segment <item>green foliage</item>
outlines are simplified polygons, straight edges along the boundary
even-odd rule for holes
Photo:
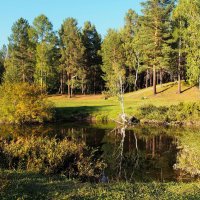
[[[35,51],[36,59],[35,72],[34,74],[35,82],[41,86],[42,90],[46,91],[45,92],[50,90],[57,81],[58,77],[56,79],[56,76],[58,76],[57,70],[58,72],[57,66],[58,68],[58,61],[56,61],[57,57],[57,50],[56,46],[58,42],[54,32],[53,31],[53,27],[51,23],[47,17],[43,15],[40,15],[34,19],[33,26],[30,31],[32,36],[32,40],[33,40],[36,46],[36,53]]]
[[[101,76],[102,74],[101,66],[102,62],[102,59],[98,52],[101,50],[101,37],[98,33],[95,26],[90,23],[92,22],[86,21],[82,30],[82,41],[84,45],[85,49],[84,58],[84,67],[85,73],[81,73],[86,75],[85,79],[85,83],[83,87],[85,87],[88,85],[87,90],[93,91],[95,94],[96,90],[100,91],[102,86],[103,86],[103,80]]]
[[[80,75],[81,73],[81,77],[85,72],[83,69],[83,61],[85,48],[83,44],[80,31],[77,25],[77,21],[73,18],[67,18],[63,23],[59,32],[61,41],[61,46],[60,44],[61,52],[61,57],[60,61],[61,65],[61,69],[66,72],[68,81],[67,83],[68,85],[68,94],[70,98],[72,93],[73,93],[73,89],[77,87],[77,81],[81,79]]]
[[[5,171],[0,173],[0,179],[3,183],[2,187],[0,191],[0,198],[5,200],[14,199],[41,199],[45,200],[50,199],[69,199],[84,200],[82,199],[101,200],[145,200],[195,200],[200,198],[200,189],[199,191],[200,184],[199,182],[189,183],[158,183],[154,182],[150,183],[133,183],[135,184],[121,182],[117,183],[104,184],[100,184],[82,183],[76,180],[70,180],[60,176],[55,177],[49,176],[44,176],[32,173],[7,171]]]
[[[139,110],[138,116],[142,119],[146,119],[153,120],[165,121],[167,117],[166,114],[168,110],[168,108],[164,106],[158,107],[154,106],[156,105],[149,104],[151,105],[145,105],[140,107]]]
[[[103,77],[106,82],[106,87],[111,94],[114,95],[119,94],[119,92],[121,88],[120,79],[122,79],[123,84],[125,81],[125,70],[124,66],[125,62],[124,57],[124,53],[122,35],[117,31],[110,29],[107,34],[103,41],[102,46],[101,53],[103,61],[102,69],[104,73]]]
[[[35,60],[34,55],[34,44],[31,42],[29,32],[30,26],[27,20],[21,18],[13,25],[12,29],[12,33],[9,39],[8,52],[8,56],[6,64],[6,70],[5,74],[4,81],[12,83],[12,80],[14,77],[17,82],[29,82],[29,83],[33,82],[34,64]],[[12,69],[15,68],[14,72]],[[12,75],[8,74],[12,73]]]
[[[187,122],[194,123],[194,124],[200,120],[200,104],[199,102],[195,102],[193,103],[180,103],[177,105],[172,105],[168,107],[164,106],[162,106],[158,107],[153,105],[149,105],[141,106],[137,114],[139,118],[143,119],[152,120],[157,120],[161,122],[178,122],[182,123]]]
[[[129,86],[129,89],[133,84],[135,91],[137,88],[138,74],[141,73],[142,53],[143,55],[142,46],[142,42],[140,39],[140,35],[141,35],[140,31],[141,29],[140,18],[138,14],[136,14],[136,12],[131,9],[129,9],[125,17],[125,25],[123,30],[122,31],[122,35],[124,43],[123,45],[125,53],[125,63],[127,66],[127,82]]]
[[[143,11],[143,15],[141,18],[141,29],[142,29],[140,37],[143,44],[142,48],[145,55],[144,56],[144,64],[151,68],[153,71],[153,86],[154,94],[156,94],[156,70],[164,68],[167,68],[169,65],[169,58],[170,46],[168,40],[170,39],[171,29],[170,17],[173,9],[174,1],[172,0],[148,0],[142,3],[143,8],[142,13]]]
[[[69,177],[75,177],[79,178],[83,180],[88,180],[88,178],[93,178],[94,180],[100,176],[101,172],[105,167],[105,164],[99,159],[94,159],[95,152],[86,147],[85,143],[72,141],[65,138],[61,140],[56,138],[51,138],[39,136],[27,136],[25,137],[21,136],[15,137],[17,138],[7,139],[2,137],[0,140],[1,164],[1,168],[8,169],[12,169],[25,170],[28,172],[37,172],[47,174],[54,174],[63,173]]]
[[[200,35],[200,22],[199,24],[200,16],[200,5],[199,1],[189,1],[188,4],[188,8],[191,8],[187,11],[188,21],[188,26],[186,35],[187,47],[186,46],[187,54],[187,73],[188,79],[191,84],[196,84],[200,82],[200,69],[199,65],[200,59],[200,44],[199,46],[200,40],[199,41]]]
[[[1,83],[3,78],[3,74],[5,70],[5,61],[7,53],[7,48],[4,44],[1,50],[0,48],[0,83]]]
[[[179,151],[178,152],[176,164],[174,166],[175,169],[178,169],[183,171],[183,175],[186,174],[188,174],[194,176],[199,176],[200,174],[200,156],[199,158],[200,152],[199,143],[200,141],[199,136],[197,133],[190,131],[191,132],[187,132],[187,134],[181,135],[178,139],[177,143]]]
[[[52,120],[53,114],[53,105],[46,99],[45,95],[41,95],[41,89],[35,85],[31,85],[27,83],[18,83],[16,84],[3,84],[0,88],[0,122],[3,123],[14,123],[18,124],[29,123],[42,122]]]

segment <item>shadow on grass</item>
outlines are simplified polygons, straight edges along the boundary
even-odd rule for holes
[[[160,91],[156,93],[158,94],[162,93],[168,90],[174,86],[174,84],[171,84],[169,85],[161,91]]]
[[[114,107],[114,105],[105,105],[103,106],[86,106],[68,107],[59,107],[55,108],[56,113],[55,117],[57,121],[68,121],[70,122],[76,120],[80,121],[83,120],[87,120],[91,118],[94,114],[103,111],[107,111],[109,107]]]
[[[58,176],[56,177],[46,176],[37,174],[25,173],[8,173],[4,172],[6,173],[0,175],[0,180],[8,183],[2,188],[0,184],[0,199],[10,200],[15,199],[56,199],[55,197],[58,195],[63,194],[67,195],[75,189],[76,189],[76,183],[74,182]]]
[[[196,86],[191,86],[181,91],[181,93],[183,93],[193,88],[194,87]]]

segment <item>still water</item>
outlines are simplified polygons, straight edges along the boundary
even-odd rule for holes
[[[186,128],[158,127],[143,126],[125,127],[119,127],[115,124],[89,124],[85,123],[73,124],[64,123],[60,124],[54,124],[39,126],[25,126],[21,127],[11,126],[0,126],[0,136],[9,137],[20,135],[29,135],[55,137],[72,139],[85,142],[88,147],[96,151],[96,155],[102,158],[107,165],[104,174],[111,180],[144,181],[188,181],[198,177],[200,166],[200,133],[198,129]]]

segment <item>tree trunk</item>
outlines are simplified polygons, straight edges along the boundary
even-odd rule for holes
[[[94,74],[94,84],[93,83],[94,90],[93,88],[94,92],[93,90],[95,96],[96,92],[96,79]]]
[[[160,71],[160,85],[162,88],[162,84],[163,80],[161,79],[163,79],[162,74],[163,76],[162,72],[162,68]]]
[[[60,87],[59,92],[61,94],[63,94],[63,89],[62,91],[63,87],[63,77],[61,73],[60,83]]]
[[[178,66],[178,94],[182,93],[181,92],[181,50],[182,42],[180,37],[179,42],[179,51]]]
[[[83,81],[84,82],[83,78],[82,77],[81,90],[82,96],[85,92],[85,88],[84,85]]]
[[[149,76],[150,82],[150,86],[154,85],[152,83],[152,71],[150,69]]]
[[[152,158],[156,157],[155,156],[155,137],[153,137],[152,144]]]
[[[64,94],[64,73],[62,69],[61,74],[60,85],[61,83],[60,88],[60,93],[63,94]]]
[[[147,68],[146,75],[146,88],[148,88],[149,75],[149,72]]]
[[[70,75],[68,73],[68,98],[71,98],[71,90],[70,79]]]
[[[24,72],[22,76],[23,82],[25,82],[25,76]]]
[[[154,64],[153,69],[153,94],[156,95],[156,69]]]
[[[159,82],[158,71],[157,73],[156,71],[156,83],[158,86]]]
[[[135,77],[134,90],[136,91],[137,90],[137,86],[138,74],[138,69],[137,67]]]
[[[178,74],[178,94],[181,94],[181,76],[179,71]]]
[[[71,98],[73,95],[73,83],[71,86]]]

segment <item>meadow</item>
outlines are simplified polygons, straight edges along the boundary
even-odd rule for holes
[[[74,120],[85,120],[106,121],[110,121],[117,120],[121,111],[118,99],[116,97],[112,97],[107,99],[106,100],[104,95],[87,95],[83,96],[81,95],[77,95],[70,99],[65,95],[49,96],[49,100],[53,101],[55,105],[56,109],[56,118],[59,120],[73,121]],[[200,93],[197,87],[192,87],[182,82],[182,94],[177,94],[177,83],[168,83],[161,86],[157,86],[157,95],[152,95],[152,87],[146,88],[135,92],[127,93],[124,96],[125,111],[128,116],[134,116],[138,114],[138,111],[141,107],[151,105],[168,107],[172,105],[177,105],[182,102],[187,103],[198,102],[200,98]]]

